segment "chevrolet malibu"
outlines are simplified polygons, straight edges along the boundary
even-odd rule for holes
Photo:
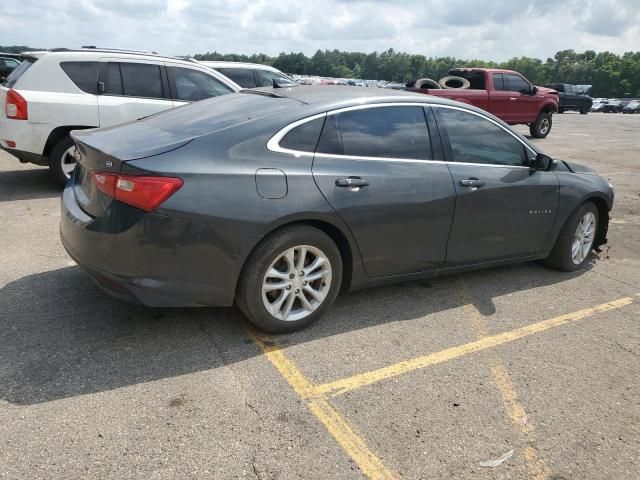
[[[61,240],[69,253],[103,289],[115,296],[153,306],[229,306],[235,303],[255,325],[269,332],[295,331],[310,324],[326,313],[340,291],[510,263],[543,259],[548,265],[564,271],[578,270],[588,261],[590,252],[605,243],[613,194],[611,184],[584,166],[551,158],[496,117],[474,107],[440,98],[391,90],[302,86],[291,88],[249,90],[210,99],[121,126],[74,132],[77,167],[62,196]]]

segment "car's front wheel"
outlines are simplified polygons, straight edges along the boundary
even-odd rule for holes
[[[588,114],[590,107],[589,108],[586,104],[582,106],[579,112],[584,115]]]
[[[306,327],[320,318],[334,302],[340,288],[342,276],[342,262],[340,252],[331,238],[323,232],[315,228],[303,225],[286,227],[264,239],[252,253],[246,263],[241,276],[236,297],[237,305],[253,324],[267,332],[276,333],[295,331]]]
[[[574,271],[580,269],[586,262],[593,247],[597,231],[599,218],[596,206],[591,202],[586,202],[573,212],[563,227],[549,256],[545,261],[546,264],[557,269],[568,271]]]
[[[541,112],[537,118],[535,122],[530,125],[530,133],[532,137],[537,138],[544,138],[548,135],[551,130],[552,126],[552,114],[549,112]]]
[[[51,150],[49,154],[49,170],[52,177],[56,182],[63,186],[65,185],[76,165],[76,161],[74,156],[75,146],[73,139],[67,135],[60,140]]]

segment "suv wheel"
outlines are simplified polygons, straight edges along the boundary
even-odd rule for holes
[[[586,262],[594,244],[598,226],[598,212],[596,206],[591,202],[586,202],[576,209],[576,210],[569,218],[562,229],[550,254],[545,263],[551,267],[566,271],[574,271],[580,269]]]
[[[71,137],[67,135],[58,142],[51,150],[49,154],[49,170],[52,177],[56,182],[63,186],[65,185],[74,169],[76,164],[74,156],[75,146],[74,142]]]
[[[266,238],[252,253],[246,263],[239,283],[236,300],[240,309],[254,325],[268,332],[275,333],[289,332],[304,328],[320,318],[334,302],[340,289],[342,274],[342,262],[339,250],[330,237],[320,230],[306,226],[293,226],[285,228]]]
[[[589,111],[589,108],[586,104],[582,106],[580,110],[580,114],[587,115]]]
[[[552,117],[551,113],[547,112],[541,112],[535,122],[530,125],[530,134],[535,138],[545,138],[549,133],[552,127]]]

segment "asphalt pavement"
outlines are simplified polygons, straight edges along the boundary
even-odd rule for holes
[[[640,479],[640,114],[557,114],[549,138],[535,141],[551,156],[585,163],[612,181],[617,189],[608,245],[582,272],[561,273],[535,262],[344,294],[323,320],[303,332],[269,337],[251,329],[236,309],[152,309],[127,304],[104,295],[66,254],[58,237],[60,189],[50,181],[45,168],[21,164],[3,151],[0,158],[0,479],[180,479],[185,478],[328,479],[391,478],[423,479]]]

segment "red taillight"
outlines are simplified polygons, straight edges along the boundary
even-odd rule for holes
[[[15,90],[12,89],[7,92],[6,99],[5,109],[6,117],[11,119],[20,120],[28,120],[28,110],[27,101]]]
[[[121,175],[113,173],[99,172],[92,172],[93,178],[96,185],[99,190],[117,200],[122,202],[147,211],[153,211],[183,185],[183,181],[179,178],[168,177],[150,176]]]

